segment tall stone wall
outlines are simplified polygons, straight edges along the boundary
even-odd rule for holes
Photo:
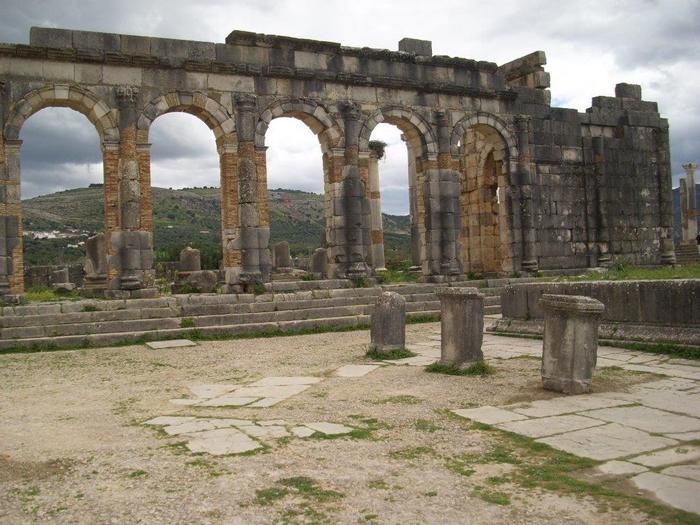
[[[608,264],[618,256],[640,263],[672,262],[668,126],[653,103],[642,101],[640,86],[618,85],[615,97],[596,97],[587,113],[551,107],[545,55],[541,50],[504,65],[433,55],[430,42],[403,39],[397,51],[345,47],[340,44],[234,31],[220,44],[57,29],[31,28],[30,45],[0,44],[0,186],[0,213],[6,225],[0,236],[0,295],[22,294],[21,217],[18,200],[20,133],[24,121],[45,106],[69,107],[86,115],[101,136],[104,161],[108,296],[147,296],[153,285],[149,128],[164,113],[182,111],[196,115],[212,129],[220,155],[222,198],[222,238],[227,292],[270,279],[270,264],[265,133],[274,117],[300,118],[317,136],[324,169],[327,268],[333,278],[371,275],[374,262],[381,263],[382,236],[374,217],[380,198],[370,145],[371,132],[380,122],[396,125],[403,133],[409,153],[414,262],[422,266],[424,281],[446,281],[469,272],[504,273]]]

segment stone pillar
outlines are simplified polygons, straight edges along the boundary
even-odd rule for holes
[[[200,250],[188,246],[180,251],[178,270],[182,273],[187,273],[201,270],[201,259]]]
[[[88,297],[103,297],[107,287],[107,277],[108,273],[106,237],[104,233],[100,233],[87,239],[86,244],[86,258],[84,266],[84,275],[83,285],[80,291],[81,295]]]
[[[696,238],[698,234],[697,221],[698,213],[697,215],[695,172],[697,165],[693,163],[687,163],[682,166],[686,173],[686,177],[681,180],[681,212],[682,238],[685,244],[696,244]]]
[[[418,221],[418,203],[416,183],[416,162],[415,153],[406,138],[402,133],[401,138],[407,147],[408,159],[409,202],[409,210],[411,241],[411,247],[410,252],[412,266],[421,266],[421,258],[420,235]]]
[[[144,152],[144,147],[137,145],[137,128],[136,123],[138,116],[137,106],[139,90],[131,86],[122,86],[115,89],[119,108],[120,140],[116,173],[116,181],[110,180],[110,189],[116,189],[117,195],[109,195],[110,200],[116,200],[118,213],[118,229],[109,233],[110,249],[109,265],[115,269],[109,283],[110,295],[116,297],[152,297],[156,295],[155,282],[155,273],[153,266],[152,233],[144,228],[142,221],[142,210],[144,206],[142,188],[144,181],[141,177],[140,166],[150,157],[139,158],[139,151]],[[148,200],[145,204],[146,208],[150,208],[150,191],[146,193]],[[109,177],[114,177],[115,173],[110,173]],[[106,215],[109,206],[106,202]],[[145,149],[148,154],[147,144]]]
[[[223,293],[233,293],[239,285],[242,268],[242,258],[239,211],[239,184],[237,166],[237,145],[231,141],[224,141],[218,148],[220,159],[221,214],[223,264],[224,276],[224,285],[222,289]]]
[[[380,353],[389,353],[393,351],[405,349],[405,335],[406,301],[399,293],[385,291],[379,297],[375,305],[371,318],[371,339],[370,350]]]
[[[311,258],[310,265],[310,272],[319,278],[324,278],[329,277],[328,273],[329,273],[328,267],[327,252],[326,248],[317,248],[313,253]]]
[[[517,171],[519,176],[518,182],[520,198],[520,218],[522,238],[522,270],[535,273],[538,269],[538,262],[536,253],[536,233],[534,227],[534,221],[532,199],[532,192],[533,176],[535,168],[532,161],[530,133],[531,133],[531,117],[524,115],[519,115],[515,121],[517,130],[519,154]]]
[[[333,148],[324,154],[325,222],[325,229],[321,236],[321,247],[326,248],[327,266],[323,275],[330,278],[346,276],[347,264],[346,236],[345,231],[346,223],[343,188],[343,170],[345,154],[344,148]]]
[[[379,179],[378,161],[384,157],[386,144],[379,141],[370,141],[369,146],[370,147],[368,177],[370,201],[370,221],[371,243],[369,256],[370,263],[374,270],[385,270],[385,258],[383,228]]]
[[[259,195],[258,172],[256,164],[257,159],[254,142],[256,119],[256,96],[247,94],[236,95],[238,146],[238,162],[237,166],[238,182],[238,197],[240,228],[239,242],[233,244],[232,249],[239,245],[241,252],[241,271],[239,277],[241,283],[250,286],[263,281],[263,272],[260,265],[265,262],[266,257],[261,257],[261,253],[265,252],[269,262],[269,226],[262,226],[259,207]]]
[[[610,249],[611,245],[609,223],[606,171],[605,148],[605,137],[592,137],[592,145],[594,158],[593,161],[595,177],[594,181],[595,191],[595,202],[597,211],[596,215],[597,247],[597,266],[609,267],[612,260]]]
[[[589,297],[581,296],[543,294],[540,300],[540,305],[544,313],[544,328],[542,370],[543,388],[569,394],[588,393],[597,356],[598,325],[605,308],[601,302]]]
[[[657,129],[655,134],[656,142],[656,156],[658,176],[658,180],[660,227],[660,263],[669,265],[676,263],[673,236],[673,215],[672,192],[672,179],[668,125],[666,122],[662,127]]]
[[[484,316],[484,296],[475,288],[442,288],[436,292],[441,302],[441,358],[440,363],[459,367],[466,367],[476,362],[483,360],[483,353],[481,349],[483,338]]]
[[[461,227],[461,220],[459,200],[460,195],[459,172],[452,168],[452,162],[450,138],[450,130],[446,113],[438,110],[435,114],[438,131],[438,146],[439,150],[438,157],[440,217],[440,250],[441,254],[440,263],[440,274],[445,275],[458,275],[460,271],[457,254],[457,235]]]
[[[369,250],[369,216],[370,208],[364,185],[360,179],[359,166],[359,152],[360,108],[358,104],[349,102],[344,105],[345,137],[345,147],[344,164],[342,170],[342,194],[345,230],[346,277],[351,278],[359,278],[366,277],[369,273],[369,269],[366,263],[367,254]]]
[[[289,271],[292,267],[292,263],[290,253],[289,243],[286,241],[282,241],[275,244],[274,247],[274,255],[273,257],[275,269],[283,271]]]
[[[21,212],[20,177],[20,154],[21,140],[7,140],[0,144],[0,296],[9,302],[16,302],[20,295],[24,293],[24,277]]]

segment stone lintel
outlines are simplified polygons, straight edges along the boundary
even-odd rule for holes
[[[564,311],[573,313],[588,314],[595,314],[602,315],[605,310],[605,306],[602,302],[587,296],[543,294],[540,300],[540,305],[543,309]]]
[[[476,298],[482,298],[485,296],[479,292],[477,288],[473,287],[446,287],[437,289],[435,293],[439,297],[445,296],[446,297],[453,297]]]
[[[428,40],[423,40],[411,38],[404,38],[399,41],[398,46],[399,51],[414,54],[419,56],[432,57],[432,42]]]

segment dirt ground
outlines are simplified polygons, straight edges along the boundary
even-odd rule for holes
[[[550,396],[540,389],[539,360],[524,358],[492,361],[496,374],[485,377],[460,377],[426,373],[420,366],[385,366],[359,378],[334,377],[331,373],[343,364],[368,362],[364,356],[369,337],[366,331],[289,337],[207,342],[196,347],[158,350],[139,346],[0,356],[0,524],[77,523],[114,524],[137,523],[328,523],[621,524],[646,522],[648,517],[628,507],[604,508],[590,497],[504,482],[492,493],[489,485],[516,467],[510,462],[477,461],[466,473],[458,458],[486,456],[499,444],[496,432],[476,428],[469,421],[449,415],[446,409],[513,402]],[[181,446],[182,437],[169,437],[142,422],[157,416],[174,414],[263,420],[282,419],[290,423],[326,421],[372,430],[359,437],[268,440],[269,448],[255,454],[222,456],[194,455]],[[168,400],[188,396],[188,385],[211,383],[247,383],[267,376],[309,376],[322,376],[325,380],[271,408],[213,408],[176,406]],[[602,391],[653,378],[627,373],[597,380],[596,389]],[[408,326],[408,341],[419,341],[440,328],[436,323]]]

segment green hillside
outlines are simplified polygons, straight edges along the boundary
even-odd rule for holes
[[[104,220],[103,188],[98,184],[90,187],[67,190],[22,201],[24,231],[57,231],[75,237],[56,239],[25,239],[25,257],[27,264],[61,264],[82,260],[84,249],[67,247],[103,229]],[[181,249],[188,244],[202,250],[204,267],[216,268],[221,257],[220,188],[209,187],[174,190],[154,187],[152,191],[154,210],[154,238],[156,261],[176,260]],[[271,230],[271,243],[288,240],[293,255],[308,255],[320,245],[324,222],[324,195],[294,190],[275,189],[269,191]],[[383,215],[388,257],[398,259],[406,258],[410,241],[409,221],[407,216]]]

